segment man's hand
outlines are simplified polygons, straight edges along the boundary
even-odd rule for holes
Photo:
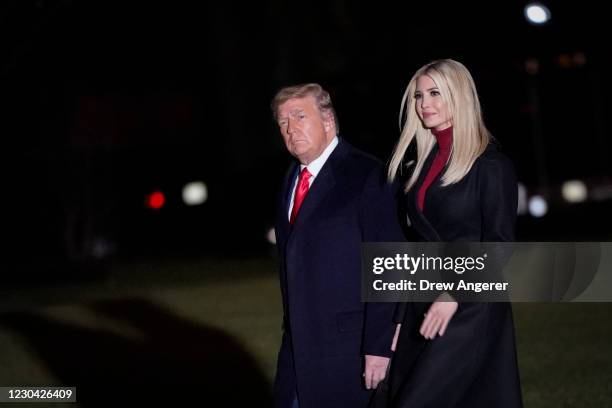
[[[391,359],[383,356],[365,355],[365,370],[364,374],[365,380],[365,385],[366,389],[375,389],[378,385],[378,383],[384,379],[386,375],[386,371],[390,360]]]
[[[437,334],[443,336],[450,321],[458,307],[458,303],[452,300],[449,294],[444,293],[431,305],[420,328],[420,334],[429,340],[434,339]]]
[[[392,341],[391,348],[392,351],[395,352],[398,339],[401,328],[401,323],[399,324],[397,324],[394,336]]]

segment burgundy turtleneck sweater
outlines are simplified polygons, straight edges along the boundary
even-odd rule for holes
[[[423,212],[425,197],[428,189],[433,182],[444,168],[449,158],[452,146],[453,136],[452,126],[440,131],[432,130],[432,132],[436,139],[439,149],[427,174],[417,194],[417,202],[419,210]]]

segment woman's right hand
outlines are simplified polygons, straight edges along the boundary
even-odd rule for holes
[[[443,336],[450,321],[458,308],[458,302],[447,299],[452,299],[449,295],[442,294],[438,299],[445,299],[447,300],[436,300],[430,307],[420,328],[420,333],[427,339],[433,340],[436,335]]]

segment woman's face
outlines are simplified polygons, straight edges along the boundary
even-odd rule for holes
[[[446,102],[442,98],[439,89],[433,80],[427,75],[422,75],[417,80],[415,93],[414,97],[418,116],[422,120],[424,127],[431,129],[440,130],[446,129],[452,125],[452,119],[449,114]]]

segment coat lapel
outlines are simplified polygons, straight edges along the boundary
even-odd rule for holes
[[[279,197],[280,203],[278,207],[280,210],[280,214],[278,215],[277,224],[279,231],[277,231],[277,236],[281,233],[283,237],[287,237],[290,232],[290,226],[288,218],[289,205],[291,201],[292,188],[299,171],[299,165],[294,161],[290,166],[285,176],[283,183],[283,188],[281,192],[281,196]]]
[[[293,226],[292,231],[300,229],[300,225],[306,222],[315,214],[317,209],[336,184],[336,179],[335,174],[341,166],[342,162],[346,155],[349,147],[340,137],[338,144],[324,165],[312,184],[308,193],[303,202]]]
[[[422,185],[426,176],[430,169],[438,149],[436,145],[430,153],[422,169],[416,182],[410,190],[407,195],[408,204],[407,209],[410,220],[413,226],[423,237],[426,241],[437,242],[441,241],[441,238],[438,233],[424,215],[418,208],[418,190]],[[430,187],[431,188],[438,181],[439,176]]]

